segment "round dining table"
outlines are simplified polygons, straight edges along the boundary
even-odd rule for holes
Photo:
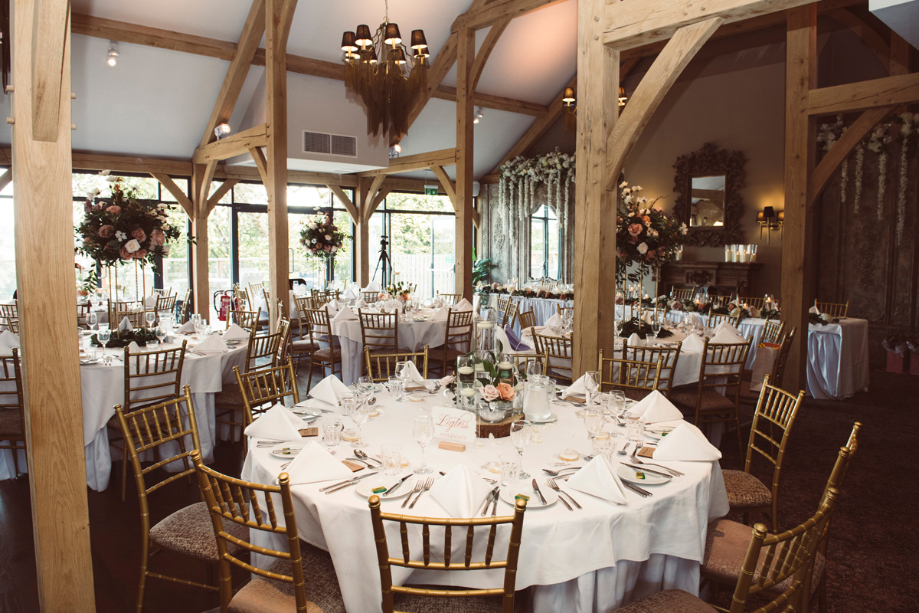
[[[626,505],[619,505],[563,486],[584,508],[570,510],[558,502],[543,508],[531,503],[525,515],[516,582],[525,610],[543,612],[569,611],[585,612],[608,611],[661,590],[678,588],[697,595],[708,523],[729,511],[721,469],[717,462],[672,462],[666,464],[686,474],[661,485],[647,486],[653,495],[645,499],[628,491]],[[330,553],[347,611],[375,612],[381,610],[380,578],[367,499],[352,486],[327,495],[318,490],[330,482],[291,485],[299,538]],[[401,444],[403,458],[410,463],[399,475],[406,476],[421,460],[421,450],[412,437],[413,417],[450,402],[443,394],[417,393],[418,401],[396,401],[384,390],[375,395],[381,413],[363,426],[366,454],[379,457],[382,443]],[[590,447],[584,424],[570,404],[552,402],[556,423],[533,426],[533,439],[523,456],[523,468],[548,488],[543,468],[559,468],[559,452],[568,448],[586,454]],[[505,454],[516,454],[508,438],[479,440],[460,452],[440,449],[435,438],[425,454],[435,477],[461,464],[481,478],[498,478],[485,466]],[[457,572],[415,570],[392,567],[394,584],[432,584],[475,588],[500,587],[503,583],[503,569]],[[258,483],[275,483],[285,461],[251,441],[241,478]],[[383,512],[447,518],[449,513],[430,495],[422,495],[414,509],[400,509],[403,498],[383,499]],[[251,537],[254,544],[285,549],[285,537],[252,530]],[[433,528],[430,536],[433,561],[442,561],[444,530]],[[391,555],[400,555],[401,549],[398,523],[386,526]],[[504,559],[510,527],[503,525],[497,536],[495,560]],[[482,558],[487,532],[477,532],[473,560]],[[348,442],[328,449],[344,460],[354,454]],[[421,527],[409,533],[413,555],[420,553]],[[452,539],[453,559],[461,559],[466,539]],[[499,501],[497,515],[512,514],[511,504]],[[333,412],[319,417],[319,424],[332,419],[348,420]],[[255,555],[252,563],[262,567],[272,560]],[[628,456],[613,455],[614,465]],[[583,458],[571,465],[584,466]]]

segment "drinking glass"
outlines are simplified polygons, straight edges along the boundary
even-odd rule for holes
[[[401,445],[395,444],[385,444],[381,446],[381,456],[383,464],[384,474],[390,476],[398,474],[401,469],[401,453],[402,449]]]
[[[397,361],[394,370],[394,374],[404,383],[403,389],[407,386],[409,375],[410,373],[406,361]]]
[[[615,413],[615,417],[621,417],[626,407],[626,397],[624,391],[620,390],[614,390],[612,393],[614,399]]]
[[[585,371],[586,403],[588,407],[592,404],[594,395],[596,394],[599,388],[599,383],[600,379],[598,371]]]
[[[103,346],[103,362],[107,365],[111,362],[110,358],[107,354],[107,346],[111,338],[111,329],[107,326],[101,326],[98,332],[97,337],[99,341]]]
[[[631,442],[642,442],[642,437],[643,425],[639,416],[626,415],[626,420],[628,436],[628,440]]]
[[[352,394],[342,394],[340,399],[342,410],[342,414],[346,417],[353,420],[352,414],[354,409],[358,402],[356,397]],[[347,440],[354,440],[357,436],[357,432],[353,429],[350,428],[343,431],[342,437]]]
[[[413,427],[413,433],[415,441],[421,446],[422,454],[421,465],[414,470],[415,474],[430,474],[434,470],[428,466],[426,461],[425,452],[427,445],[432,441],[434,434],[434,428],[433,419],[427,415],[419,415],[414,418]]]
[[[371,377],[366,375],[359,377],[358,382],[358,388],[363,391],[368,391],[372,392],[374,388],[374,383]]]
[[[87,322],[90,329],[94,328],[98,322],[98,318],[97,314],[94,309],[91,309],[87,317]]]
[[[531,477],[523,469],[523,454],[530,441],[531,432],[528,423],[523,420],[511,423],[510,434],[512,443],[517,450],[519,455],[518,464],[518,477],[521,479],[527,479]]]
[[[370,411],[369,407],[363,403],[354,403],[354,404],[351,410],[351,418],[357,428],[357,440],[350,445],[354,448],[362,448],[367,446],[367,444],[362,437],[362,427],[367,421],[369,417]]]
[[[156,313],[153,311],[146,311],[145,316],[145,320],[148,329],[152,328],[156,320]]]
[[[202,320],[198,314],[197,319],[193,319],[195,332],[198,339],[202,339],[204,335],[207,326],[206,321]]]
[[[584,411],[584,423],[588,433],[591,443],[592,453],[596,454],[596,440],[599,434],[602,432],[605,425],[605,417],[601,411],[593,408],[590,408]]]
[[[508,486],[517,481],[519,477],[518,472],[518,459],[516,455],[510,454],[501,454],[499,459],[501,470],[500,482],[502,486]]]
[[[336,447],[341,443],[342,433],[342,426],[341,422],[337,420],[332,421],[322,425],[322,443],[327,447]]]
[[[404,400],[405,393],[404,392],[404,383],[398,376],[391,376],[388,378],[389,390],[396,401],[400,402]]]
[[[166,331],[162,324],[155,329],[155,334],[158,342],[161,343],[163,342],[167,335]]]

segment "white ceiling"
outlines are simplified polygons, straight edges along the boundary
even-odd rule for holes
[[[201,137],[228,66],[227,61],[150,47],[120,43],[119,65],[112,69],[105,64],[108,41],[74,34],[72,41],[73,91],[78,95],[73,104],[73,122],[79,127],[72,137],[75,149],[130,155],[189,158]],[[568,1],[515,19],[502,35],[480,79],[479,92],[547,105],[576,72],[577,0]],[[158,0],[154,2],[126,2],[122,0],[72,0],[73,12],[234,42],[238,39],[250,7],[249,1],[203,0]],[[333,62],[339,62],[341,32],[366,22],[373,30],[384,18],[384,0],[300,0],[294,17],[287,52]],[[414,29],[423,29],[432,51],[436,54],[447,40],[454,19],[468,8],[472,0],[439,0],[432,2],[389,0],[390,20],[399,24],[404,38]],[[532,123],[533,116],[484,109],[485,119],[476,127],[475,176],[489,173]],[[403,141],[403,156],[451,147],[455,145],[455,104],[435,99],[428,104]],[[334,124],[343,102],[330,92],[320,104],[311,104],[308,112],[291,105],[291,113],[309,113],[309,125]],[[263,95],[257,86],[264,69],[253,66],[230,122],[238,130],[255,96]],[[328,170],[328,164],[299,161],[292,165],[305,170]],[[443,83],[455,86],[455,68]],[[0,141],[10,142],[8,129],[0,132]],[[481,45],[488,30],[477,32],[477,44]]]

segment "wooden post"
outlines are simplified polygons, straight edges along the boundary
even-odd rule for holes
[[[369,218],[365,214],[365,202],[370,185],[371,179],[367,178],[360,178],[355,193],[355,204],[359,207],[355,230],[356,252],[357,262],[356,269],[357,282],[361,288],[366,287],[370,281],[370,273]]]
[[[209,321],[211,300],[209,284],[209,273],[208,218],[208,211],[207,202],[213,170],[216,164],[195,164],[193,168],[191,186],[192,206],[193,212],[192,221],[195,240],[192,256],[193,288],[195,312],[201,315],[203,319]]]
[[[71,142],[71,77],[69,4],[63,0],[42,0],[45,9],[67,16],[62,20],[39,20],[36,1],[16,0],[14,14],[14,96],[12,110],[16,122],[12,129],[13,173],[16,179],[14,200],[16,266],[20,315],[27,451],[39,600],[42,611],[95,611],[86,486],[81,386],[74,314],[77,306],[74,292]],[[54,97],[37,100],[39,83],[33,81],[33,57],[56,53],[42,65],[42,83],[54,82]],[[33,111],[37,103],[46,109],[41,114],[45,123],[40,142],[33,132]]]
[[[475,57],[475,33],[472,29],[464,27],[457,32],[457,81],[456,162],[455,281],[455,293],[460,294],[468,300],[472,301],[472,248],[473,188],[474,106],[472,85],[472,68]]]
[[[614,339],[613,321],[615,316],[616,192],[606,190],[605,174],[607,141],[618,119],[619,52],[602,44],[602,16],[606,5],[604,0],[580,0],[578,11],[578,75],[591,75],[579,81],[577,156],[579,161],[576,179],[575,204],[575,309],[573,343],[573,375],[578,378],[585,370],[596,370],[599,348],[612,350]]]
[[[808,177],[811,173],[815,162],[815,121],[808,113],[810,89],[816,87],[816,5],[812,4],[788,10],[787,18],[785,173],[785,223],[782,254],[781,308],[786,325],[797,327],[799,340],[792,348],[786,368],[785,388],[791,390],[803,389],[806,385],[807,348],[808,342],[808,309],[813,303],[815,295],[815,267],[810,253],[814,245],[814,210],[807,207]]]
[[[275,304],[281,299],[288,307],[289,280],[287,182],[287,87],[286,50],[290,24],[296,0],[266,0],[266,55],[267,122],[269,129],[267,152],[267,169],[268,181],[265,186],[268,195],[269,243],[269,282],[271,301]],[[275,328],[279,314],[273,304],[269,304],[271,330]]]

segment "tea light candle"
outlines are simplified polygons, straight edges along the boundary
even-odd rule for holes
[[[476,363],[475,366],[475,371],[478,372],[483,372],[485,371],[485,367],[483,363]],[[467,374],[469,373],[464,373]]]
[[[465,366],[459,368],[458,371],[460,375],[468,375],[473,373],[473,368],[471,367]]]
[[[502,361],[497,364],[499,370],[509,370],[513,367],[512,363],[506,361]]]
[[[489,321],[482,321],[477,323],[477,325],[479,329],[488,329],[492,327],[493,323]]]
[[[475,395],[477,389],[465,387],[461,389],[461,394],[466,397],[470,397]]]

